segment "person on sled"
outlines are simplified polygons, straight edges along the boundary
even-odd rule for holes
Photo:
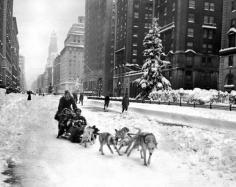
[[[84,130],[87,124],[85,117],[81,116],[81,109],[77,108],[75,111],[75,115],[71,118],[67,124],[68,124],[67,128],[67,132],[66,135],[68,139],[72,142],[80,143],[82,134],[84,133]]]
[[[73,110],[76,110],[77,108],[77,107],[73,98],[68,90],[66,90],[64,94],[65,95],[61,97],[59,103],[58,110],[55,116],[55,119],[59,121],[58,128],[58,133],[57,138],[61,137],[65,131],[66,129],[66,124],[69,119],[67,119],[67,116],[60,116],[61,112],[65,109],[72,110],[73,107]],[[66,117],[66,119],[62,119],[65,117]],[[72,105],[72,108],[71,107]]]

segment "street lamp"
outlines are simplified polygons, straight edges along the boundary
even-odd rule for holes
[[[117,84],[118,93],[118,97],[120,97],[121,93],[121,82],[119,80]]]

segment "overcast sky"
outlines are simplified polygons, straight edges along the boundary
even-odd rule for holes
[[[48,48],[49,44],[50,36],[53,30],[55,30],[57,34],[58,40],[58,46],[59,52],[63,47],[63,43],[69,29],[73,23],[77,22],[77,16],[84,16],[85,12],[85,0],[14,0],[14,15],[17,19],[19,33],[18,36],[20,47],[20,54],[25,56],[26,62],[26,78],[28,89],[32,83],[37,77],[41,73],[43,73],[46,64],[48,53]]]

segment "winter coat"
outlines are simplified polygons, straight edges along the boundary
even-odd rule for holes
[[[74,99],[77,104],[78,99],[77,94],[78,93],[72,93]]]
[[[79,100],[82,101],[83,101],[84,97],[83,94],[80,94]]]
[[[31,97],[32,91],[27,91],[28,96],[27,100],[31,100]]]
[[[75,102],[73,98],[72,97],[68,100],[67,101],[64,95],[63,98],[62,96],[59,102],[58,110],[58,114],[59,113],[64,109],[66,108],[71,110],[72,109],[71,106],[72,104],[73,110],[77,109],[76,103]]]
[[[124,96],[126,97],[123,97],[122,102],[122,106],[124,107],[128,107],[129,105],[129,100],[128,96]]]
[[[109,103],[110,99],[109,96],[106,96],[104,100],[105,100],[105,103]]]

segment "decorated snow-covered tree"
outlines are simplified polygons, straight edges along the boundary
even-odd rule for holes
[[[143,43],[144,49],[145,47],[144,53],[145,61],[142,68],[143,74],[141,78],[138,81],[141,91],[137,97],[135,98],[138,99],[144,99],[149,97],[151,93],[160,90],[167,90],[171,88],[171,84],[170,83],[162,74],[162,69],[166,67],[169,63],[169,62],[161,60],[162,48],[163,48],[162,44],[162,40],[160,38],[160,28],[157,22],[157,18],[154,18],[153,21],[152,26],[148,33],[145,37]]]

